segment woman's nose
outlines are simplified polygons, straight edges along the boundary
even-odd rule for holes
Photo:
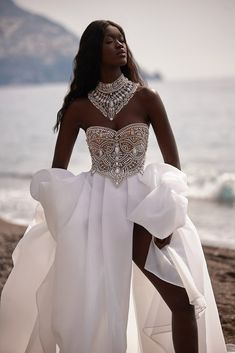
[[[116,46],[120,47],[121,46],[122,48],[123,44],[121,41],[117,40],[116,41]]]

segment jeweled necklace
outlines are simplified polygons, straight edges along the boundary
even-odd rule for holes
[[[115,80],[111,83],[105,83],[100,81],[94,90],[88,93],[88,97],[92,104],[101,111],[104,116],[112,120],[115,116],[129,101],[135,92],[139,84],[131,81],[122,74]]]

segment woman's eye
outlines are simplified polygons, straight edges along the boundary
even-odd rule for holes
[[[113,40],[110,40],[106,41],[106,44],[110,44],[113,43]],[[125,40],[123,39],[118,39],[119,42],[124,43],[125,43]]]

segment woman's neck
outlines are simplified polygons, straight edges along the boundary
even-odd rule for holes
[[[119,66],[116,70],[112,69],[108,70],[109,69],[101,69],[101,77],[100,81],[104,83],[110,83],[114,82],[117,78],[121,76],[122,72]]]

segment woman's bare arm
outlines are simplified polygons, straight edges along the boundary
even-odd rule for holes
[[[149,119],[154,130],[157,140],[160,149],[165,163],[171,164],[179,169],[181,169],[179,157],[177,147],[173,133],[169,122],[165,108],[161,99],[157,92],[153,92],[150,88],[145,88],[144,97],[145,101],[145,105]]]
[[[169,122],[165,108],[161,99],[159,95],[148,88],[145,88],[144,97],[147,114],[151,124],[153,127],[164,161],[164,162],[172,165],[177,168],[181,170],[179,157],[177,147],[173,133]],[[170,243],[173,232],[167,238],[161,239],[154,237],[154,243],[161,249],[166,245]]]
[[[72,102],[67,109],[65,113],[61,124],[59,130],[55,147],[53,160],[52,164],[52,168],[58,168],[67,169],[70,159],[75,142],[79,132],[78,113],[78,102]]]

